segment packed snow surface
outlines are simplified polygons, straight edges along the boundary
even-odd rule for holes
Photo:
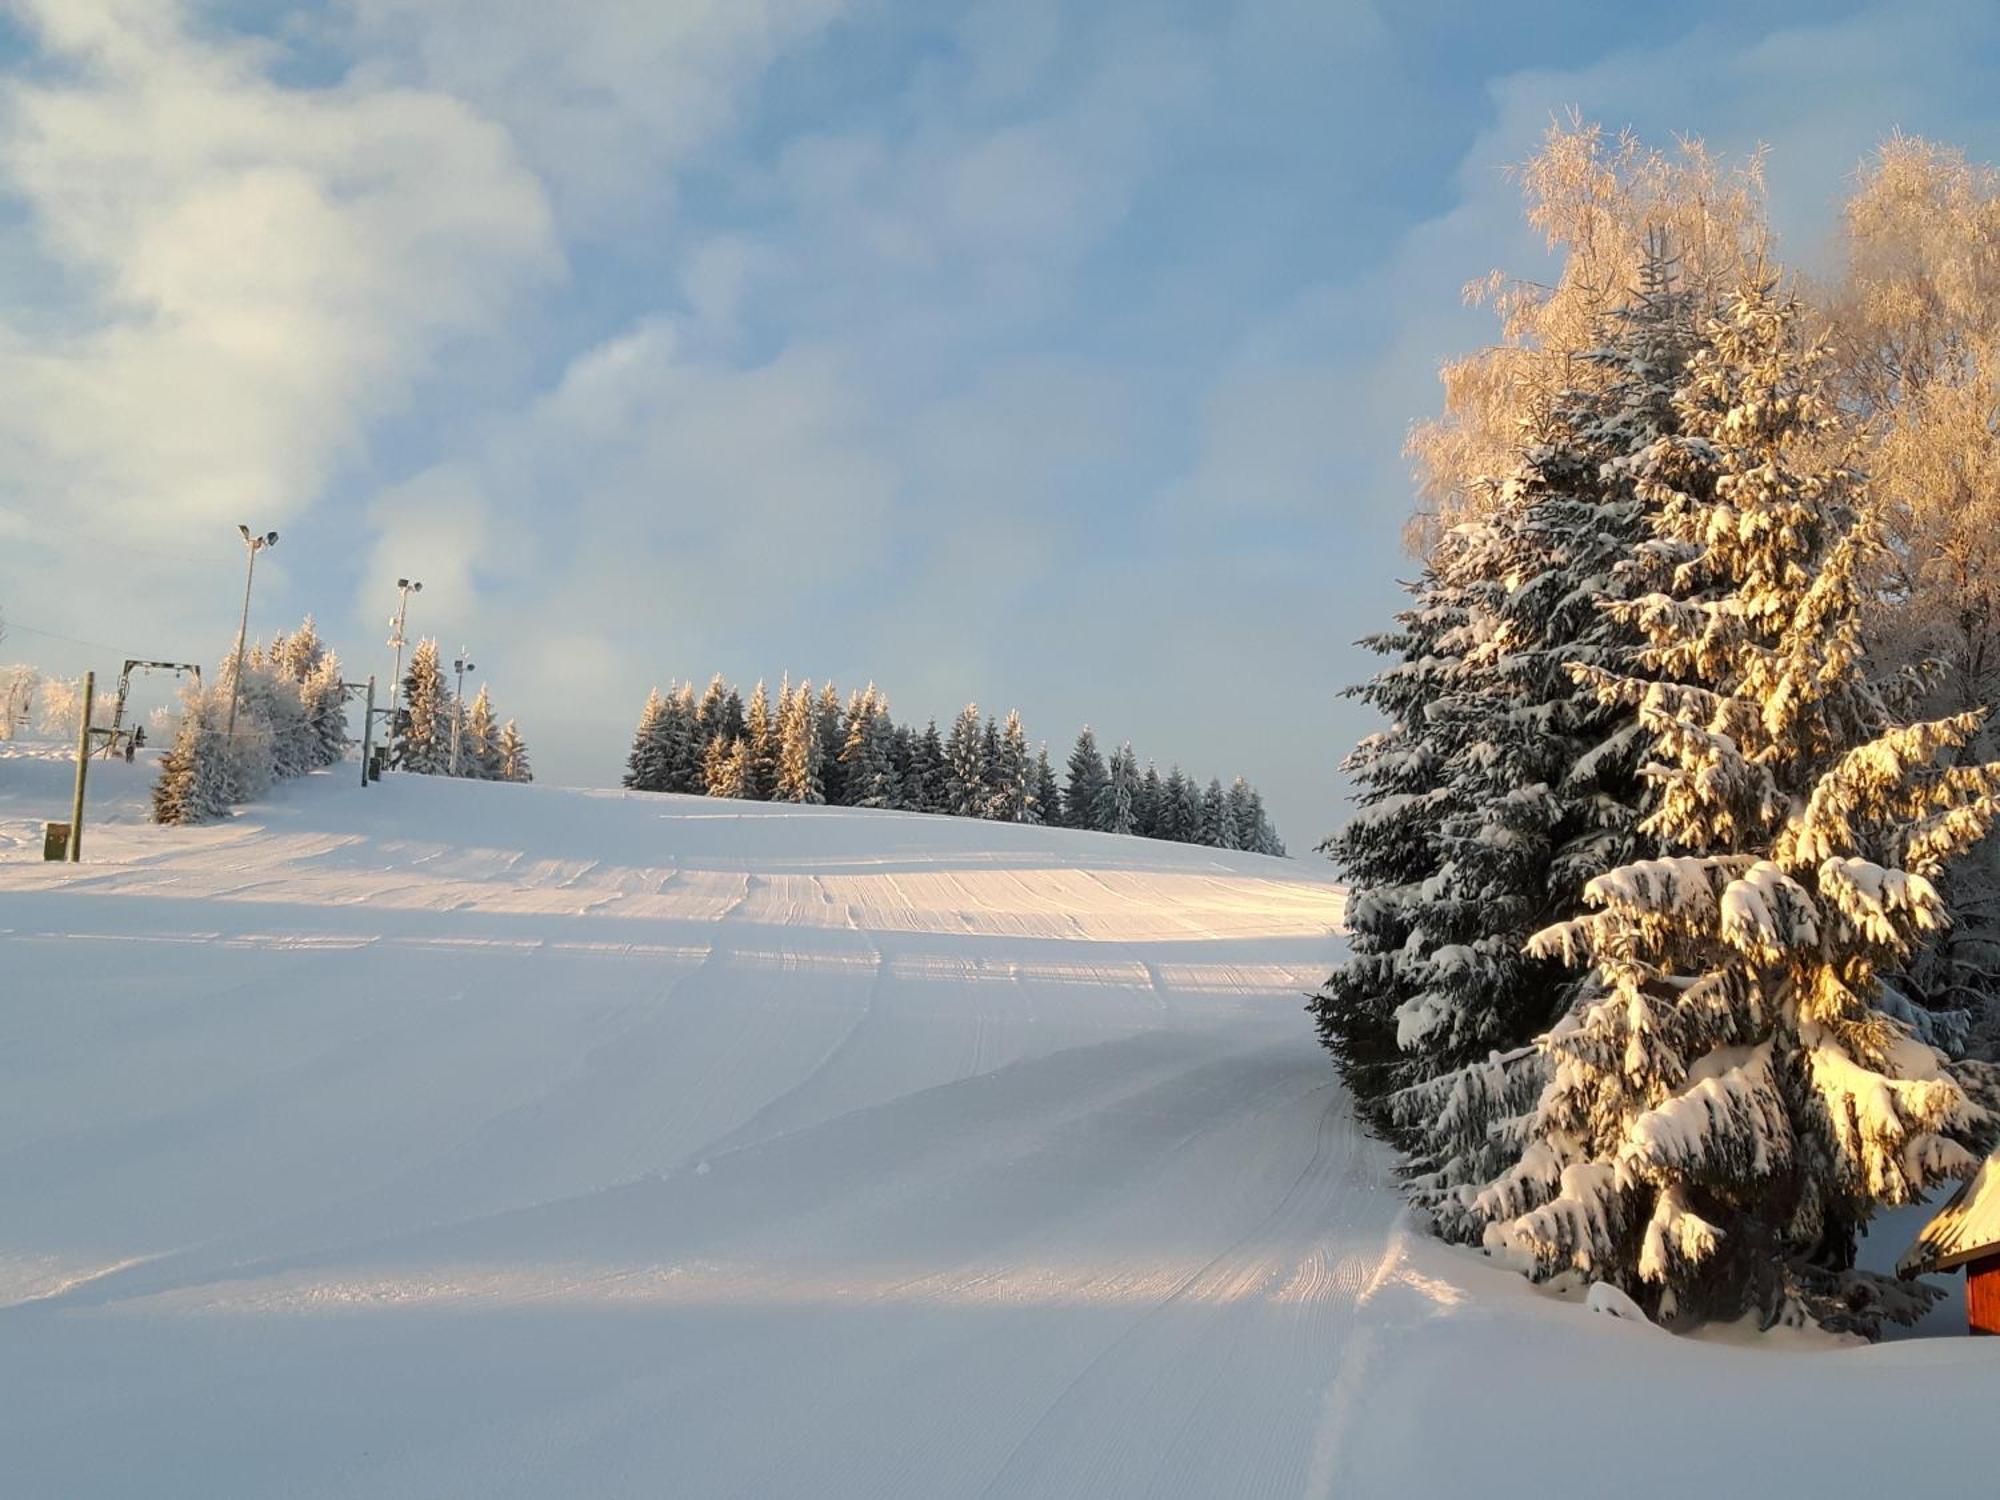
[[[1925,1340],[1869,1349],[1687,1341],[1553,1297],[1408,1230],[1381,1149],[1364,1140],[1300,1007],[1336,954],[1340,896],[1322,865],[1103,836],[906,815],[396,778],[364,791],[347,772],[310,777],[221,827],[144,827],[145,764],[100,769],[82,866],[40,864],[40,819],[66,815],[67,770],[51,758],[0,752],[0,1444],[7,1495],[980,1497],[1805,1494],[1976,1493],[1992,1474],[1981,1418],[2000,1401],[2000,1340]]]

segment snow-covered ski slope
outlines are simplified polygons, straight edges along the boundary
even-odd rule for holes
[[[1509,1275],[1405,1231],[1382,1152],[1361,1138],[1300,1006],[1336,952],[1339,896],[1322,866],[1098,836],[920,817],[491,785],[315,776],[221,827],[166,831],[141,824],[145,766],[101,770],[84,866],[41,866],[38,823],[67,806],[66,769],[20,755],[0,760],[0,1485],[6,1496],[731,1496],[754,1497],[1645,1495],[1973,1493],[1992,1476],[1982,1419],[2000,1394],[2000,1341],[1931,1341],[1860,1350],[1737,1348],[1679,1340],[1534,1294]]]

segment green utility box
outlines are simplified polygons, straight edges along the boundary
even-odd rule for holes
[[[67,822],[49,822],[45,824],[44,847],[44,860],[60,862],[67,859],[72,825]]]

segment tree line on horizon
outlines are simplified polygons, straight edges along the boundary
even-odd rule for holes
[[[782,682],[775,703],[760,680],[748,700],[718,674],[698,697],[690,681],[650,693],[636,729],[623,782],[629,790],[898,810],[1127,834],[1280,856],[1285,853],[1255,788],[1239,776],[1227,788],[1215,777],[1205,787],[1174,765],[1164,777],[1150,761],[1142,771],[1129,741],[1105,755],[1088,725],[1078,735],[1060,780],[1043,742],[1032,752],[1018,711],[999,720],[969,703],[943,733],[933,718],[921,729],[894,721],[886,697],[872,684],[842,700],[835,685]]]
[[[1349,880],[1350,952],[1310,1007],[1367,1123],[1402,1152],[1408,1191],[1444,1238],[1477,1246],[1540,1281],[1608,1281],[1669,1327],[1744,1317],[1874,1334],[1920,1316],[1936,1291],[1856,1269],[1856,1241],[1877,1214],[1975,1171],[2000,1132],[2000,855],[1989,832],[2000,806],[2000,428],[2000,176],[1926,142],[1897,137],[1864,169],[1844,220],[1845,270],[1828,286],[1787,276],[1770,256],[1757,166],[1726,173],[1694,142],[1671,158],[1581,125],[1557,128],[1522,172],[1532,221],[1566,257],[1552,288],[1493,281],[1506,337],[1446,371],[1446,415],[1416,429],[1423,570],[1394,624],[1365,643],[1387,664],[1355,692],[1388,721],[1347,759],[1360,810],[1325,846]]]

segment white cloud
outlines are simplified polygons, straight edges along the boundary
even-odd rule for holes
[[[787,49],[814,35],[842,12],[846,0],[665,0],[635,5],[628,0],[348,0],[369,76],[446,90],[505,124],[564,206],[567,220],[596,229],[630,223],[632,202],[649,203],[671,195],[674,167],[736,120],[741,94]]]
[[[524,285],[559,269],[541,192],[514,160],[505,136],[453,100],[416,91],[293,90],[271,83],[258,49],[194,38],[180,8],[129,0],[36,0],[26,11],[50,67],[6,85],[0,170],[46,259],[40,307],[0,326],[0,365],[9,393],[0,421],[8,459],[4,504],[40,527],[166,542],[239,519],[279,525],[311,504],[338,463],[358,457],[369,425],[404,405],[445,341],[496,322]]]
[[[834,354],[800,347],[749,369],[707,364],[684,353],[672,325],[651,319],[575,358],[552,389],[524,411],[493,419],[460,454],[381,496],[372,512],[379,534],[370,580],[406,574],[425,558],[423,614],[411,627],[429,634],[428,620],[445,620],[470,640],[504,701],[541,703],[549,712],[548,737],[575,759],[581,744],[598,746],[605,764],[651,675],[752,656],[741,643],[766,640],[773,629],[807,634],[825,587],[879,564],[896,479],[859,388]],[[367,613],[381,591],[371,583],[356,607]]]

